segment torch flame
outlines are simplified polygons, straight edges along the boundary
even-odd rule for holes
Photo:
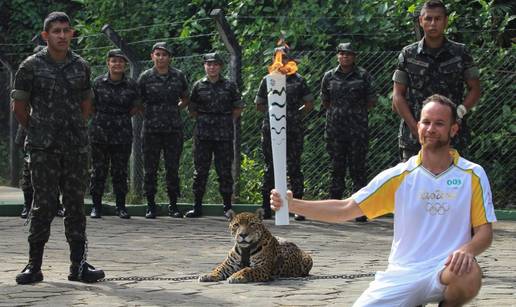
[[[268,68],[269,73],[271,73],[275,71],[279,72],[283,74],[290,75],[295,74],[297,71],[297,64],[294,60],[289,60],[287,63],[283,64],[283,52],[279,51],[275,51],[273,63]],[[284,43],[283,39],[279,39],[281,40],[277,43]],[[288,47],[288,45],[284,44],[284,46]]]

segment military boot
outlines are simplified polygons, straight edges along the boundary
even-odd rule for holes
[[[29,248],[29,262],[26,266],[16,277],[16,282],[19,284],[29,284],[39,282],[43,280],[43,275],[41,271],[42,260],[43,256],[44,246],[45,243],[30,243]]]
[[[146,212],[145,217],[151,219],[152,219],[156,218],[156,212],[157,208],[156,207],[154,195],[150,196],[147,196],[147,203],[148,203]]]
[[[177,206],[177,196],[175,195],[170,195],[169,197],[170,201],[169,203],[168,212],[169,216],[177,218],[183,218],[183,214],[182,213]]]
[[[82,241],[73,241],[69,243],[70,247],[70,257],[71,263],[70,268],[70,272],[68,276],[68,280],[73,281],[79,281],[87,283],[91,283],[96,282],[105,277],[105,274],[103,270],[98,270],[96,269],[85,261],[86,257],[86,243]]]
[[[118,216],[123,219],[129,219],[130,217],[130,215],[128,214],[125,202],[126,197],[125,193],[117,193],[116,196],[116,207],[115,211]]]
[[[223,215],[227,218],[229,219],[231,216],[231,212],[229,211],[233,211],[232,208],[232,194],[228,193],[230,194],[224,194],[222,195],[223,199]]]
[[[185,217],[190,218],[194,218],[201,217],[202,215],[202,198],[196,196],[195,198],[195,202],[193,208],[193,210],[188,211],[185,215]]]
[[[90,215],[91,218],[101,218],[102,204],[102,197],[99,195],[92,195],[92,203],[93,201],[92,209]]]
[[[32,205],[33,197],[33,192],[31,191],[27,192],[24,192],[24,206],[20,215],[21,218],[26,219],[28,216]]]

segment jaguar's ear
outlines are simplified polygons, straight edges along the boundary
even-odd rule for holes
[[[255,214],[256,214],[257,217],[261,220],[263,220],[264,214],[264,209],[260,207],[260,208],[257,209]]]
[[[235,218],[236,214],[232,209],[228,210],[226,213],[228,218],[230,222]]]

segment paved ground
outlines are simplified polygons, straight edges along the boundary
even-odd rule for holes
[[[107,281],[89,285],[67,281],[68,250],[64,237],[62,220],[58,218],[54,220],[51,237],[45,252],[43,271],[46,280],[36,285],[20,286],[15,284],[14,278],[27,262],[27,227],[23,225],[23,220],[16,217],[0,217],[0,260],[0,306],[67,306],[84,305],[119,306],[323,306],[331,305],[350,306],[373,278],[369,277],[354,279],[280,280],[268,283],[236,285],[225,282],[213,283],[199,283],[195,280],[181,281]],[[221,217],[208,217],[192,220],[162,217],[152,221],[139,217],[126,221],[110,215],[99,220],[88,219],[88,234],[90,241],[89,259],[92,264],[105,270],[108,278],[133,276],[148,277],[179,277],[196,275],[207,272],[222,260],[232,244],[227,229],[227,222]],[[344,225],[332,225],[314,222],[294,222],[289,226],[276,227],[271,220],[266,222],[274,234],[293,241],[312,254],[314,261],[313,275],[348,274],[367,273],[385,268],[392,232],[392,219],[383,219],[365,224],[348,223]],[[493,246],[478,259],[485,272],[484,286],[479,295],[469,306],[516,306],[516,274],[514,268],[516,261],[516,222],[503,221],[496,224],[496,234]]]

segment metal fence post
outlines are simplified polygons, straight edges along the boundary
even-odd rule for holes
[[[133,135],[133,139],[131,159],[130,167],[131,187],[134,194],[138,197],[142,197],[143,175],[143,161],[141,132],[143,120],[142,115],[137,114],[132,117]],[[120,37],[118,33],[108,24],[105,24],[101,30],[108,38],[115,45],[126,55],[129,61],[130,69],[130,76],[135,80],[137,80],[141,71],[141,67],[134,52],[128,45],[124,39]]]
[[[241,90],[242,84],[241,72],[242,66],[242,49],[238,42],[234,33],[231,29],[221,9],[215,9],[211,11],[210,15],[215,22],[217,29],[224,44],[230,55],[230,80],[236,83],[239,89]],[[234,179],[233,192],[234,198],[238,197],[240,192],[240,181],[241,159],[240,155],[241,151],[241,123],[240,118],[234,120],[234,156],[232,168],[232,174]]]
[[[9,107],[10,111],[9,124],[10,129],[9,136],[9,155],[10,185],[17,188],[18,184],[20,175],[20,152],[15,143],[16,133],[17,133],[18,123],[10,106]],[[13,86],[15,73],[13,68],[2,53],[0,53],[0,63],[5,67],[9,74],[8,94]]]

